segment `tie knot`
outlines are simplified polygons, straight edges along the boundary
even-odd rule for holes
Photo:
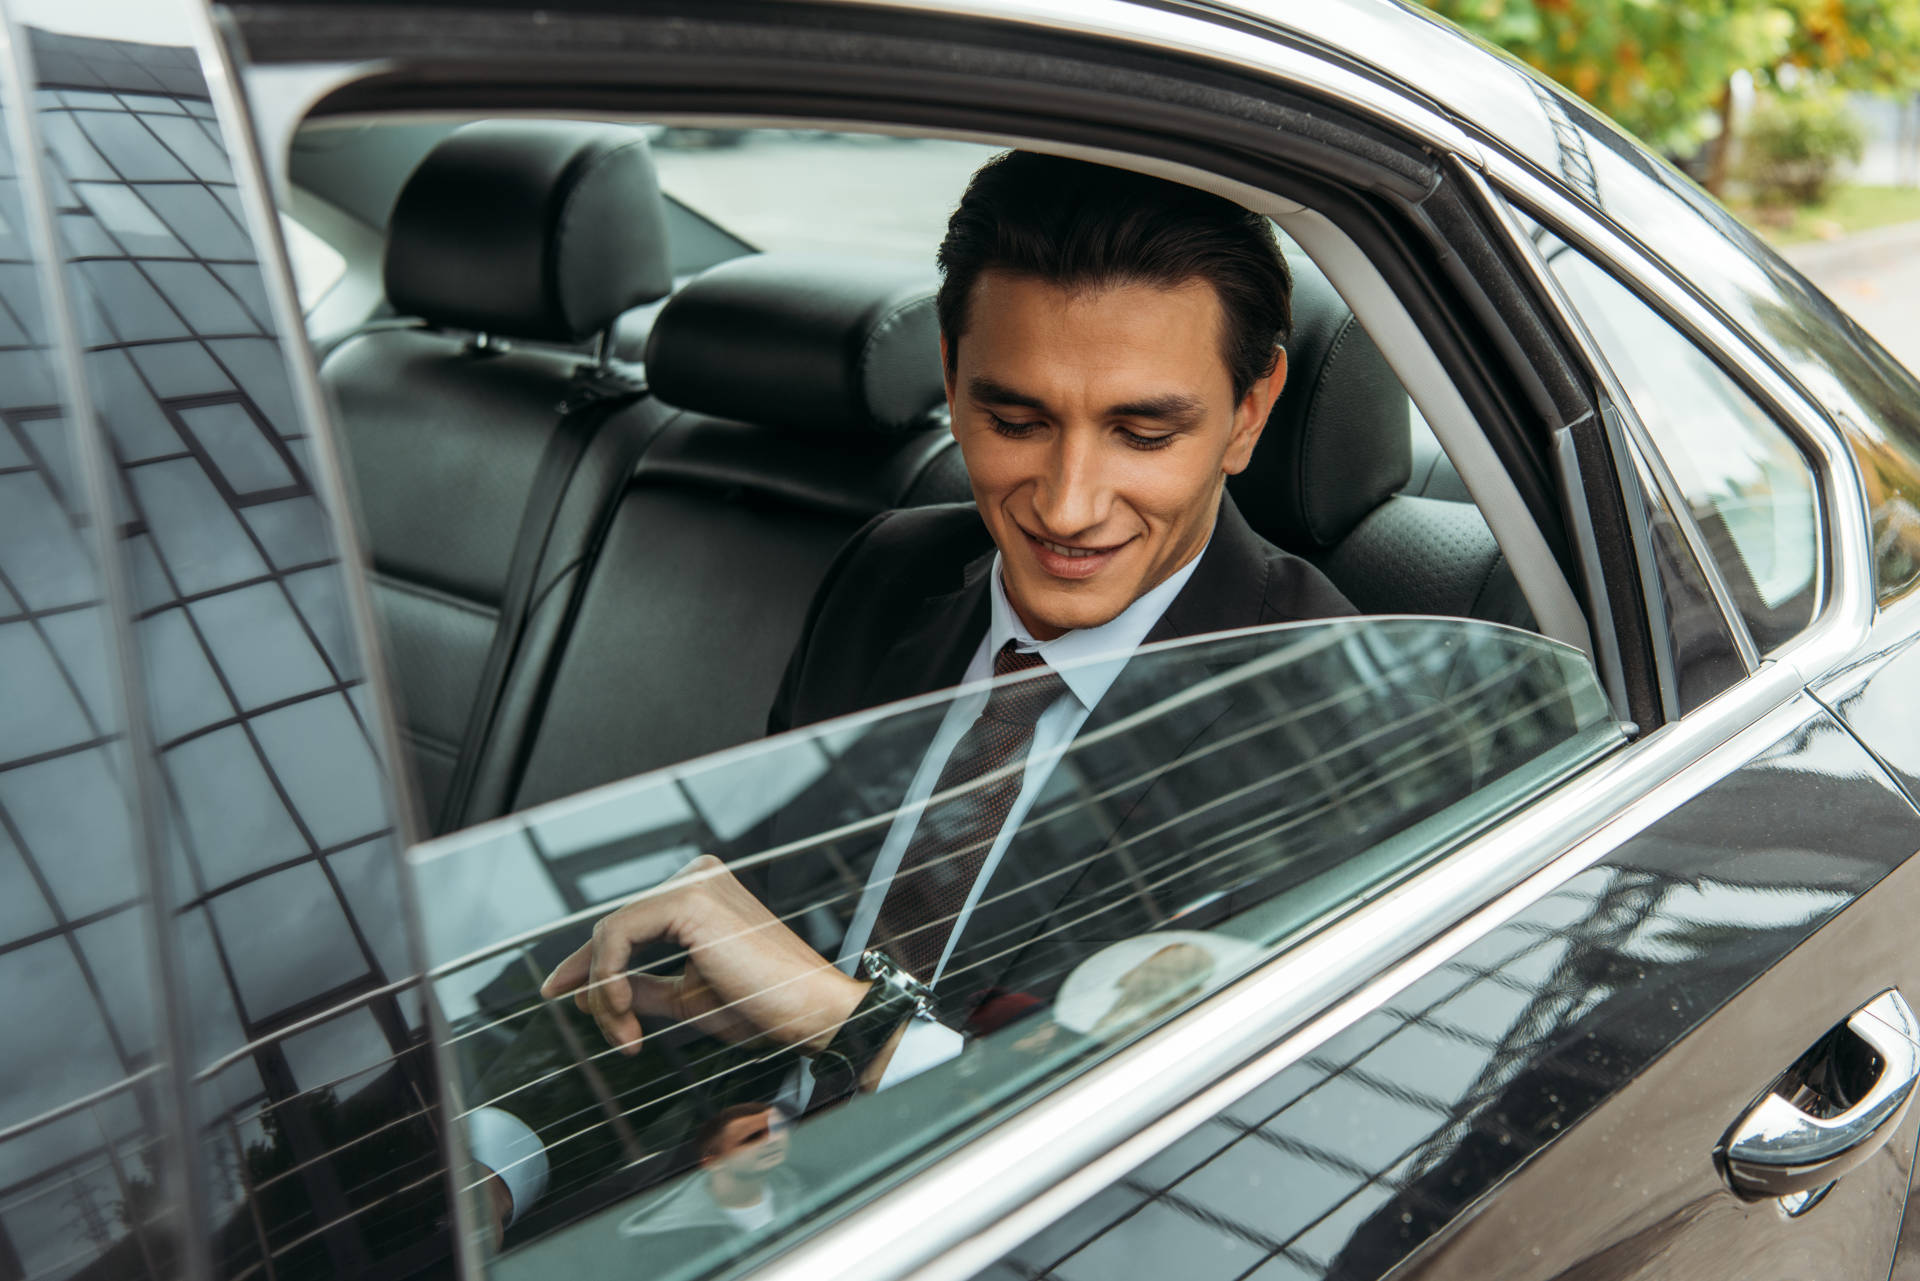
[[[992,690],[982,715],[1005,723],[1031,727],[1059,695],[1065,683],[1047,667],[1045,659],[1039,653],[1018,651],[1010,640],[994,657],[994,676],[1002,677],[1043,668],[1045,673]]]
[[[1045,665],[1045,660],[1039,653],[1020,651],[1017,647],[1017,642],[1010,640],[996,653],[993,664],[995,677],[1001,677],[1028,670]]]

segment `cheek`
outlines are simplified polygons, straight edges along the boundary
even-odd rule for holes
[[[1124,470],[1115,489],[1141,518],[1154,526],[1164,527],[1186,523],[1209,505],[1218,468],[1205,466],[1212,459],[1199,457],[1200,451],[1181,451],[1176,447],[1161,451],[1139,452]]]

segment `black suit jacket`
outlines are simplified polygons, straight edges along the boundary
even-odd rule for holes
[[[1101,945],[1163,924],[1183,906],[1245,880],[1246,851],[1190,860],[1185,849],[1200,836],[1187,814],[1204,811],[1221,821],[1277,799],[1255,795],[1224,810],[1213,793],[1243,764],[1208,751],[1208,743],[1248,729],[1233,687],[1190,699],[1182,691],[1204,686],[1224,656],[1202,649],[1132,662],[1093,712],[990,879],[940,984],[943,1005],[955,1024],[977,1019],[983,1002],[1008,991],[1044,997],[1077,961]],[[769,717],[774,732],[959,684],[987,628],[993,543],[971,504],[892,511],[870,523],[844,548],[817,594]],[[1352,615],[1355,609],[1314,566],[1260,539],[1225,498],[1211,539],[1192,576],[1147,636],[1147,643],[1285,622]],[[776,914],[810,921],[810,942],[835,955],[885,833],[881,827],[858,843],[781,859],[757,885]],[[868,742],[854,742],[843,777],[886,778],[896,804],[938,721],[927,715],[904,734],[882,721]],[[863,803],[836,795],[831,779],[783,812],[779,833],[755,833],[760,849],[861,811]],[[1276,758],[1268,753],[1257,768],[1273,772]],[[1287,760],[1301,755],[1298,743],[1285,747]]]
[[[769,734],[958,684],[989,623],[989,574],[995,547],[973,504],[950,504],[889,511],[873,519],[844,546],[817,592],[768,718]],[[1358,612],[1316,567],[1257,536],[1229,497],[1224,496],[1212,537],[1190,579],[1146,638],[1147,643],[1289,621],[1352,615]]]

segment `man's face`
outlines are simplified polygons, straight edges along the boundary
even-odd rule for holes
[[[1040,640],[1107,622],[1198,554],[1211,532],[1226,477],[1244,469],[1285,376],[1285,357],[1237,403],[1222,351],[1223,310],[1213,286],[1197,279],[1171,289],[1137,284],[1075,291],[1026,276],[988,270],[975,282],[966,329],[950,362],[947,389],[953,424],[980,512],[1003,556],[1005,588],[1024,624]]]
[[[736,1175],[747,1175],[769,1171],[781,1165],[786,1158],[789,1127],[785,1117],[777,1108],[770,1107],[763,1112],[737,1118],[727,1124],[709,1146],[702,1163],[709,1166],[722,1165]]]

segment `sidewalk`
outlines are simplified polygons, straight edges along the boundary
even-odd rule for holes
[[[1853,316],[1903,363],[1920,373],[1920,222],[1873,229],[1837,240],[1809,242],[1784,248],[1781,254]]]

